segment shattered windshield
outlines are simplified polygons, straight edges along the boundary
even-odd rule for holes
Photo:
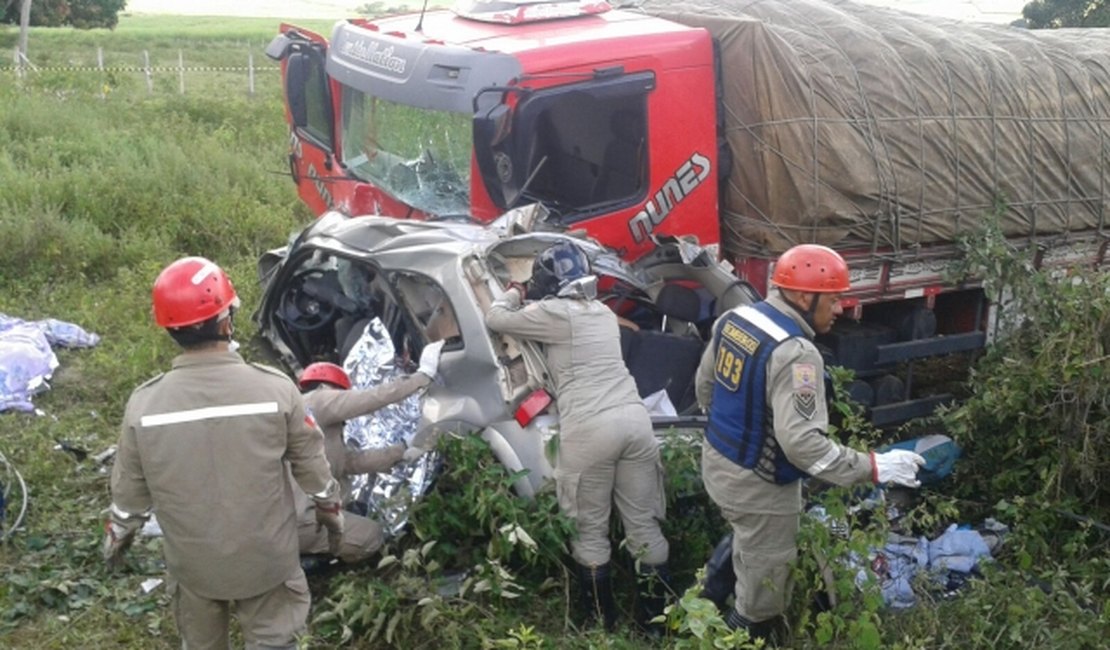
[[[415,209],[440,217],[469,216],[472,137],[471,115],[424,109],[395,103],[349,88],[343,94],[342,121],[343,163],[351,174],[376,186]]]

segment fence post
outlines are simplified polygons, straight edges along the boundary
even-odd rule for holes
[[[107,93],[107,83],[104,79],[104,72],[103,49],[100,45],[97,48],[97,66],[102,85],[100,93],[100,99],[106,99]]]
[[[253,97],[255,92],[255,80],[253,62],[253,53],[248,51],[248,74],[249,96]]]
[[[179,49],[178,64],[179,62],[179,91],[181,95],[185,94],[185,80],[183,60],[183,55],[182,50]]]
[[[148,94],[153,94],[153,89],[152,74],[150,66],[149,55],[148,51],[144,49],[144,69],[147,87],[148,89]]]

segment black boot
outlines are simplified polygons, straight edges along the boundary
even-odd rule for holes
[[[666,563],[652,565],[648,564],[641,564],[638,570],[637,579],[637,595],[636,622],[639,629],[649,636],[655,638],[660,638],[665,635],[666,627],[664,623],[653,623],[652,619],[663,614],[667,603],[674,592],[669,568]]]
[[[732,561],[732,551],[733,533],[729,532],[722,538],[713,551],[706,566],[704,587],[698,596],[709,600],[715,603],[722,616],[726,616],[728,611],[727,602],[728,597],[734,592],[736,578]]]
[[[584,614],[583,628],[593,627],[600,619],[606,631],[611,632],[616,627],[616,610],[613,598],[609,563],[598,566],[577,565],[580,588],[580,604]]]
[[[780,615],[760,622],[754,622],[750,621],[736,610],[731,608],[726,619],[726,623],[730,629],[744,628],[752,641],[763,640],[767,646],[774,647],[780,644],[784,638],[783,620]]]

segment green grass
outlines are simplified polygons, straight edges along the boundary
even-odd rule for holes
[[[166,368],[176,348],[149,318],[149,290],[156,273],[170,260],[185,254],[206,254],[228,268],[246,305],[238,325],[242,341],[254,334],[247,316],[260,298],[254,269],[258,256],[310,220],[284,170],[287,141],[277,75],[261,76],[255,96],[247,97],[243,75],[207,73],[187,77],[187,94],[178,95],[176,75],[158,74],[154,93],[148,93],[141,75],[43,71],[17,83],[9,70],[0,75],[0,312],[28,319],[52,317],[74,322],[103,336],[95,349],[62,351],[51,389],[34,400],[45,415],[0,413],[0,450],[22,473],[31,489],[31,506],[22,529],[0,551],[0,648],[177,648],[178,641],[161,588],[143,595],[140,581],[161,574],[159,541],[144,541],[132,551],[127,571],[109,575],[99,560],[102,511],[109,503],[106,469],[55,448],[61,441],[94,454],[114,443],[125,399],[134,386]],[[878,619],[883,648],[1093,647],[1108,636],[1106,539],[1096,530],[1055,518],[1049,506],[1028,501],[993,508],[992,502],[962,512],[993,513],[1017,525],[1011,552],[1001,557],[997,573],[953,601],[924,602],[913,611],[895,615],[851,599],[847,610],[800,628],[794,647],[865,647],[851,634]],[[399,647],[447,647],[642,648],[647,643],[625,630],[616,635],[576,634],[566,626],[567,596],[575,588],[562,571],[512,567],[530,595],[518,600],[434,601],[438,619],[422,621],[429,608],[405,599],[406,589],[427,589],[425,582],[369,567],[314,582],[315,614],[377,612],[398,619]],[[116,31],[32,30],[30,57],[39,66],[91,65],[98,45],[109,60],[134,63],[146,49],[154,62],[173,61],[182,49],[188,61],[214,66],[240,66],[249,50],[262,66],[262,48],[277,29],[276,19],[124,17]],[[676,445],[667,451],[668,483],[677,500],[668,527],[674,565],[688,582],[721,525],[700,498],[697,454]],[[388,647],[381,641],[368,641],[370,624],[353,619],[317,622],[307,646],[334,647],[347,623],[355,634],[350,647]],[[516,506],[489,492],[489,507],[512,521]],[[10,28],[0,32],[0,49],[10,52],[17,34]],[[700,647],[692,637],[659,643],[654,647]],[[328,32],[331,21],[305,21],[306,26]],[[944,494],[929,497],[949,504],[946,516],[955,510]],[[257,360],[260,351],[247,346],[246,355]],[[793,609],[807,612],[800,595]],[[496,531],[501,519],[483,524]]]

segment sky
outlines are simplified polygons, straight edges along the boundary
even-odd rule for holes
[[[135,14],[152,14],[250,16],[294,19],[299,18],[342,19],[353,16],[357,7],[369,4],[369,0],[128,0],[125,12]],[[1022,8],[1028,0],[858,0],[862,3],[891,7],[913,12],[955,19],[1007,24],[1020,18]],[[406,4],[405,0],[385,0],[384,6]],[[431,4],[447,4],[447,0],[436,0]],[[408,0],[407,4],[413,5],[418,0]]]

